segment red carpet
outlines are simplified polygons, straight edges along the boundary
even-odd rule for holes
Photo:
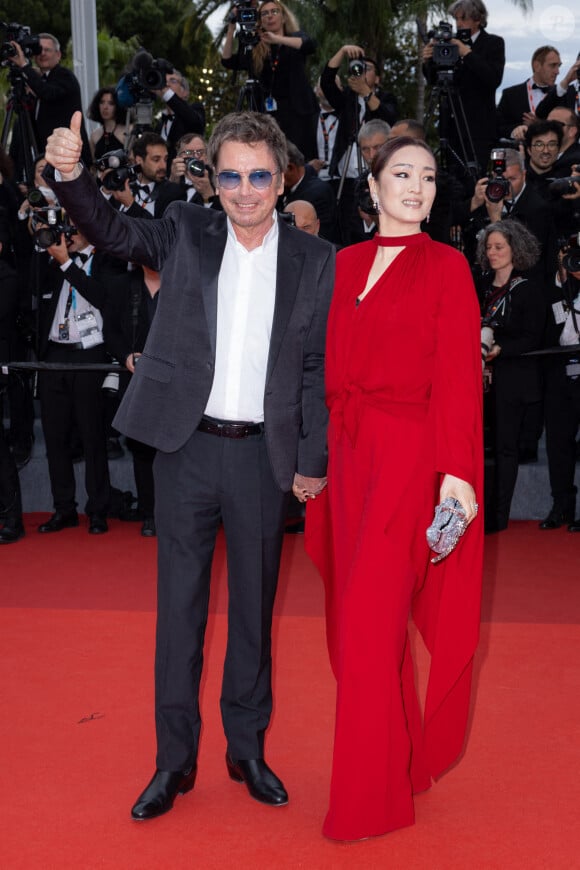
[[[334,844],[320,836],[329,782],[334,689],[326,658],[320,582],[304,553],[300,536],[287,536],[275,636],[277,706],[268,742],[268,757],[287,785],[292,800],[287,808],[271,809],[252,802],[244,788],[228,780],[223,759],[225,744],[218,713],[219,686],[225,639],[225,594],[223,550],[218,553],[202,702],[205,723],[195,791],[178,799],[171,814],[143,825],[130,821],[129,808],[153,770],[152,676],[155,542],[141,539],[138,525],[112,523],[109,535],[94,539],[82,527],[44,538],[33,531],[40,517],[29,517],[29,535],[17,545],[1,548],[0,631],[2,781],[0,863],[5,868],[227,868],[418,868],[568,868],[577,866],[580,838],[575,796],[580,757],[580,588],[578,578],[578,539],[564,531],[541,533],[533,523],[514,523],[506,533],[488,540],[483,628],[470,739],[462,762],[418,801],[415,827],[360,844]],[[420,673],[423,681],[428,660],[419,646]]]

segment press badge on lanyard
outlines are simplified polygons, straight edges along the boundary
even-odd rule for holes
[[[264,103],[266,112],[275,112],[277,109],[277,103],[274,97],[270,95],[266,97]]]

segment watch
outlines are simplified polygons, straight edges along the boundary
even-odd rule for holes
[[[368,95],[364,96],[363,95],[363,100],[367,105],[374,93],[372,90]]]

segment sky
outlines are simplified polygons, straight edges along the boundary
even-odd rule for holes
[[[503,37],[506,44],[506,64],[502,85],[498,93],[498,100],[502,89],[526,80],[531,73],[530,60],[534,49],[547,44],[554,45],[560,52],[563,64],[561,70],[562,76],[567,71],[580,51],[580,2],[553,3],[548,0],[534,0],[532,13],[524,13],[518,7],[508,0],[485,0],[488,11],[488,31]],[[223,17],[223,11],[208,21],[212,30],[218,29]]]

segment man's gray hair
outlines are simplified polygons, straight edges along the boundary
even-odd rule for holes
[[[510,148],[506,148],[505,151],[506,163],[506,167],[513,166],[517,166],[523,171],[525,167],[525,161],[523,156],[518,150]]]
[[[216,169],[220,149],[224,143],[232,141],[250,145],[263,143],[269,148],[278,170],[282,173],[286,170],[288,163],[288,156],[286,138],[275,120],[269,115],[257,112],[244,111],[230,113],[223,117],[215,126],[208,143],[208,161]]]
[[[482,28],[487,26],[488,11],[482,0],[456,0],[448,7],[448,11],[451,16],[455,16],[460,13],[467,17],[471,18],[479,23]]]
[[[391,127],[387,122],[380,119],[373,119],[363,123],[359,131],[358,138],[358,142],[360,145],[362,140],[367,139],[375,135],[381,134],[387,137],[391,131]]]
[[[46,32],[38,33],[39,39],[46,39],[51,40],[53,44],[56,51],[61,51],[59,40],[53,34]]]

